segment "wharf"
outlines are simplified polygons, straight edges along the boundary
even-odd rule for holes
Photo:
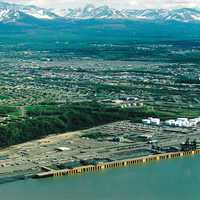
[[[132,165],[136,165],[140,164],[151,163],[149,162],[164,160],[177,158],[185,156],[189,156],[196,155],[200,154],[200,149],[197,150],[181,152],[177,152],[160,154],[155,155],[147,156],[131,159],[121,160],[109,162],[107,162],[95,165],[89,165],[78,167],[71,169],[55,170],[51,170],[47,172],[38,173],[35,177],[36,178],[55,177],[59,176],[72,175],[79,174],[83,173],[90,172],[98,171],[110,168],[115,168],[124,167]]]

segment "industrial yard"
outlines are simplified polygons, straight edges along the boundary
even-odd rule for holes
[[[103,160],[112,161],[133,158],[161,153],[176,151],[180,151],[180,143],[184,142],[187,138],[199,140],[200,126],[190,128],[162,126],[157,126],[147,125],[140,123],[133,123],[130,121],[119,121],[121,122],[112,123],[81,131],[77,131],[58,135],[52,135],[45,138],[10,147],[1,151],[0,154],[0,171],[2,177],[13,175],[25,174],[25,175],[37,173],[42,171],[42,169],[62,169],[64,165],[67,168],[79,166],[81,162],[88,162],[92,160],[98,162],[103,162]]]

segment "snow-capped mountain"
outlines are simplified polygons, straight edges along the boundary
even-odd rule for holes
[[[35,6],[26,6],[14,4],[4,3],[5,2],[0,2],[0,22],[14,22],[18,20],[23,16],[30,16],[39,19],[52,20],[58,17],[57,15],[47,9],[40,8]]]
[[[64,20],[73,19],[77,19],[81,20],[88,19],[123,19],[149,21],[156,21],[163,22],[168,21],[191,22],[200,22],[200,9],[185,8],[177,9],[169,9],[171,10],[163,9],[145,9],[141,10],[131,9],[123,9],[119,10],[112,8],[108,6],[101,6],[97,7],[93,5],[89,4],[82,8],[72,9],[47,9],[41,8],[34,6],[27,6],[15,4],[12,4],[0,2],[0,22],[6,23],[15,22],[19,21],[22,18],[29,17],[38,19],[43,20],[51,20],[60,19]]]
[[[57,15],[67,18],[84,19],[96,18],[96,19],[100,18],[121,19],[142,20],[165,21],[178,21],[187,22],[196,21],[200,21],[200,9],[183,8],[181,9],[173,9],[169,10],[165,9],[146,9],[142,10],[128,9],[117,10],[106,6],[95,7],[94,5],[87,5],[85,8],[62,10],[62,12],[56,12]]]
[[[137,10],[124,10],[122,11],[128,18],[135,19],[149,20],[164,21],[176,21],[185,22],[200,21],[200,11],[199,9],[183,8],[181,9],[173,9],[169,10],[165,9],[155,9]]]
[[[125,18],[127,17],[124,13],[119,10],[111,8],[108,6],[104,6],[96,7],[90,3],[83,8],[60,10],[55,11],[56,14],[63,17],[68,18],[88,19],[91,18],[111,18],[115,19],[116,18]]]

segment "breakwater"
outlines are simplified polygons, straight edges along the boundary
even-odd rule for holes
[[[181,152],[164,153],[162,154],[153,155],[142,157],[132,159],[120,160],[110,162],[100,163],[96,165],[88,165],[84,166],[76,167],[72,169],[54,170],[49,169],[49,171],[45,172],[39,173],[34,177],[36,178],[55,177],[59,176],[72,175],[78,174],[103,170],[110,168],[115,168],[124,167],[132,165],[144,164],[156,161],[164,160],[177,158],[185,156],[190,156],[200,154],[200,149],[197,150]]]

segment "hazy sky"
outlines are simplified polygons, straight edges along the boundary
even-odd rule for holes
[[[42,7],[62,8],[75,7],[81,7],[88,3],[90,3],[98,5],[109,5],[116,8],[122,8],[126,7],[131,8],[164,8],[185,7],[199,7],[200,9],[200,0],[2,0],[2,1],[15,3],[22,4],[31,4]]]

